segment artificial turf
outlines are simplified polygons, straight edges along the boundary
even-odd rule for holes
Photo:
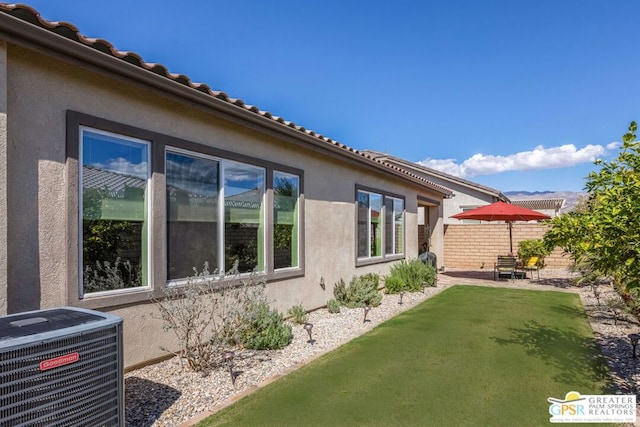
[[[213,415],[198,425],[207,426],[531,426],[550,425],[548,397],[563,398],[568,391],[577,391],[582,394],[605,394],[609,391],[610,377],[577,294],[466,286],[455,286],[380,325],[373,330]]]

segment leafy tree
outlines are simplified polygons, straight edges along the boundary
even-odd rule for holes
[[[596,159],[595,163],[601,169],[588,175],[585,188],[589,194],[583,209],[554,218],[551,223],[552,227],[543,237],[548,248],[558,245],[572,255],[578,265],[594,277],[603,276],[611,277],[618,286],[628,289],[640,287],[640,222],[636,220],[640,215],[640,142],[636,141],[637,122],[631,122],[627,132],[623,137],[623,142],[618,158],[609,162]]]

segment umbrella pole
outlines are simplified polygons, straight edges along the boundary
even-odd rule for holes
[[[512,235],[512,222],[510,221],[508,221],[509,234],[510,244],[510,254],[513,254],[513,250]]]

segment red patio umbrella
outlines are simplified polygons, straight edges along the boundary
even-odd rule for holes
[[[512,222],[517,221],[525,221],[551,219],[548,215],[522,207],[500,201],[471,210],[456,214],[451,216],[451,218],[490,221],[503,221],[508,222],[510,242],[510,252],[513,253],[512,236]]]

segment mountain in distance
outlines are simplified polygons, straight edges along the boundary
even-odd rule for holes
[[[587,193],[585,192],[563,191],[509,191],[507,192],[503,192],[508,198],[512,200],[535,199],[547,199],[562,198],[566,200],[561,211],[561,213],[571,212],[580,199],[586,197]]]

